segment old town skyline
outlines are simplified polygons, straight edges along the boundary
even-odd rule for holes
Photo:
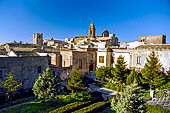
[[[96,34],[98,35],[106,28],[111,32],[116,34],[119,38],[121,42],[125,42],[134,41],[140,36],[147,35],[155,35],[166,34],[166,36],[169,37],[170,31],[169,32],[170,14],[169,0],[161,1],[162,0],[151,1],[143,1],[137,2],[133,0],[129,2],[130,1],[124,0],[123,2],[113,1],[100,1],[96,2],[96,0],[92,1],[80,2],[75,0],[71,1],[54,1],[48,2],[36,0],[37,1],[25,1],[15,0],[17,1],[0,0],[0,11],[1,15],[0,22],[1,20],[0,33],[0,44],[2,44],[16,40],[17,41],[29,42],[30,44],[32,41],[32,34],[40,32],[44,33],[44,37],[49,38],[54,37],[55,39],[64,40],[65,37],[72,38],[79,35],[84,36],[88,34],[87,28],[91,21],[93,21],[96,27]],[[170,39],[167,38],[167,43],[169,43]]]

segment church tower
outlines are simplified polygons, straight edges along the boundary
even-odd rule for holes
[[[95,27],[92,21],[89,27],[89,37],[95,38]]]

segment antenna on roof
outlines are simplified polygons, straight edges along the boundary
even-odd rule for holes
[[[114,23],[113,31],[115,34],[116,31],[116,27]]]

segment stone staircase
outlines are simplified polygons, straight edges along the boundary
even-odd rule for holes
[[[155,105],[165,108],[170,109],[170,95],[161,95],[159,96],[158,96],[154,98],[153,99],[146,102],[146,103],[151,105]]]

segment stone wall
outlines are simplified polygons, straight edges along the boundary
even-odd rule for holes
[[[79,68],[80,73],[83,74],[85,73],[83,72],[88,72],[89,70],[88,71],[87,58],[87,52],[85,52],[73,51],[73,71],[77,68]],[[81,65],[80,63],[81,61]]]
[[[43,33],[34,33],[33,36],[33,44],[36,44],[43,45]]]
[[[88,50],[86,51],[73,51],[73,69],[72,67],[73,72],[76,68],[79,68],[80,73],[83,74],[86,72],[95,71],[96,67],[96,59],[97,59],[96,55],[96,51],[94,50]]]
[[[68,67],[72,66],[72,50],[61,50],[60,53],[62,57],[62,67]]]
[[[166,44],[166,35],[153,35],[149,36],[140,36],[139,39],[140,42],[150,43],[159,44]]]
[[[6,73],[12,72],[12,75],[15,75],[14,79],[20,80],[23,84],[22,88],[25,90],[32,88],[35,81],[38,77],[38,74],[42,73],[46,68],[48,65],[48,57],[40,57],[34,56],[36,57],[0,57],[0,79],[3,80],[5,79]]]

